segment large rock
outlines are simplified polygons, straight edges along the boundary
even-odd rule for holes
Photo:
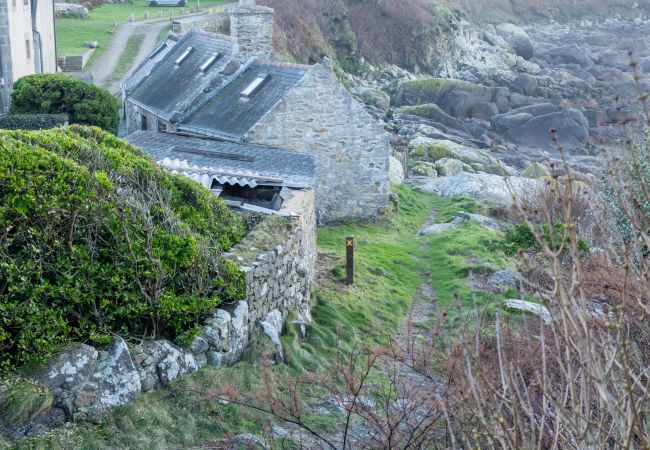
[[[185,374],[194,373],[198,371],[198,365],[195,358],[192,354],[181,349],[168,341],[162,340],[149,343],[145,346],[145,352],[150,355],[156,368],[157,374],[161,384],[165,385]]]
[[[89,10],[84,6],[80,4],[68,3],[54,3],[54,8],[55,16],[58,17],[68,18],[85,19],[89,18]]]
[[[583,48],[575,44],[571,45],[558,47],[548,50],[545,55],[553,59],[558,59],[566,64],[577,64],[583,67],[590,67],[594,65],[594,61],[591,55]]]
[[[389,179],[391,183],[398,185],[402,184],[404,177],[404,169],[400,161],[391,155],[389,165]]]
[[[516,299],[508,299],[503,301],[503,306],[509,309],[523,312],[527,312],[533,314],[537,316],[546,324],[550,324],[552,320],[551,315],[549,311],[545,306],[535,303],[527,301]]]
[[[436,161],[435,165],[438,176],[452,176],[456,175],[461,172],[468,172],[473,173],[474,171],[472,167],[465,163],[456,159],[450,158],[443,158],[437,161]]]
[[[508,204],[512,204],[512,194],[503,176],[488,174],[473,174],[462,172],[457,175],[452,177],[431,178],[420,181],[417,187],[426,192],[445,197],[470,197],[482,200],[501,202]],[[520,196],[542,188],[544,184],[537,180],[519,177],[508,177],[510,185],[514,194]]]
[[[534,46],[528,34],[520,27],[511,23],[504,23],[497,25],[496,30],[497,34],[507,42],[508,42],[517,55],[530,60],[534,55]]]
[[[138,397],[141,392],[141,385],[140,378],[133,362],[126,342],[120,337],[115,337],[105,350],[99,353],[99,362],[93,374],[93,383],[81,387],[80,391],[76,393],[75,407],[76,406],[75,418],[82,418],[95,421],[113,407],[126,404]]]
[[[587,142],[589,135],[589,125],[588,121],[580,111],[572,109],[562,111],[532,118],[528,121],[518,126],[509,129],[505,134],[507,138],[518,145],[545,148],[554,148],[555,145],[552,139],[551,129],[555,129],[560,143],[566,148],[571,150],[584,148]]]
[[[491,173],[500,174],[504,171],[508,174],[513,174],[516,172],[511,168],[501,164],[498,160],[489,156],[481,150],[463,145],[452,141],[447,140],[433,139],[422,136],[418,136],[409,142],[409,148],[412,154],[420,156],[426,156],[435,161],[445,158],[449,158],[457,160],[470,166],[473,170]]]
[[[248,341],[248,324],[249,314],[248,305],[245,301],[240,301],[228,310],[224,309],[219,309],[212,318],[207,321],[202,329],[202,338],[206,340],[209,345],[208,361],[215,366],[223,364],[231,364],[237,361],[242,354]]]
[[[508,105],[509,89],[486,86],[460,80],[437,78],[429,79],[411,80],[402,82],[397,89],[393,99],[393,104],[400,106],[408,105],[412,106],[416,105],[435,104],[444,112],[458,118],[471,117],[474,106],[481,103],[489,103]]]
[[[44,367],[38,367],[30,373],[30,377],[36,380],[45,386],[53,390],[82,383],[91,379],[93,373],[98,360],[98,353],[94,348],[84,344],[78,343],[72,343],[60,351],[49,360]]]
[[[506,114],[501,114],[493,117],[491,121],[492,126],[498,133],[503,133],[511,129],[521,125],[531,120],[534,116],[530,114],[526,113],[522,113],[512,114],[508,113]]]
[[[388,110],[390,103],[390,99],[389,95],[381,91],[375,89],[364,87],[358,87],[353,90],[353,94],[358,100],[367,105],[375,107],[383,111]]]
[[[447,127],[465,131],[465,124],[460,120],[451,116],[440,108],[439,106],[433,103],[414,106],[403,106],[397,109],[395,113],[398,118],[399,115],[416,116],[422,117],[441,124]]]

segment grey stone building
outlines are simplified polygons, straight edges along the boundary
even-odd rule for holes
[[[227,36],[194,29],[181,36],[171,35],[134,73],[123,85],[127,133],[146,130],[186,136],[201,137],[223,142],[254,144],[260,152],[290,150],[312,156],[315,162],[316,214],[320,223],[333,221],[347,217],[370,218],[383,214],[388,206],[389,185],[388,178],[390,145],[389,135],[338,82],[328,61],[311,66],[283,63],[276,58],[272,50],[273,10],[255,4],[255,0],[241,0],[239,5],[230,10],[231,35]]]

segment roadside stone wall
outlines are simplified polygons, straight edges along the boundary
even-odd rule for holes
[[[274,363],[283,361],[282,346],[279,338],[289,314],[304,330],[304,323],[310,321],[310,293],[315,275],[316,247],[316,231],[313,190],[295,190],[279,212],[281,216],[269,216],[229,253],[228,257],[237,263],[246,276],[246,297],[234,304],[221,306],[202,326],[200,332],[186,349],[166,340],[147,341],[141,344],[132,344],[117,336],[101,351],[85,344],[72,343],[48,361],[46,365],[32,370],[28,376],[51,390],[54,396],[53,406],[39,416],[18,424],[4,424],[0,418],[0,435],[13,439],[39,434],[62,425],[67,421],[98,421],[112,408],[129,403],[144,393],[161,388],[181,376],[194,373],[206,365],[217,366],[234,363],[240,359],[251,337],[269,339],[275,351],[271,359]]]
[[[273,51],[273,9],[263,6],[255,5],[255,2],[240,2],[240,5],[229,10],[230,20],[230,33],[236,44],[236,51],[241,61],[247,61],[252,58],[270,55]]]
[[[313,66],[301,81],[263,118],[248,133],[245,141],[308,153],[315,157],[317,170],[316,203],[316,215],[319,223],[331,222],[348,217],[371,218],[385,214],[388,208],[389,186],[388,176],[390,151],[390,136],[338,82],[327,59],[323,63]]]

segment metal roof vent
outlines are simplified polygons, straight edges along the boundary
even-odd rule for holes
[[[263,73],[261,73],[240,93],[241,97],[245,98],[249,98],[258,91],[259,91],[264,84],[270,79],[270,75]]]
[[[195,47],[190,46],[185,49],[185,50],[175,61],[175,66],[180,66],[189,55],[193,52],[194,48]]]
[[[199,67],[199,71],[203,73],[207,71],[215,62],[221,58],[222,54],[219,52],[215,52]]]

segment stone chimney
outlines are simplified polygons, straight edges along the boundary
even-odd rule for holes
[[[242,62],[246,62],[252,58],[269,56],[273,50],[273,9],[256,4],[256,0],[239,0],[239,5],[229,10],[231,36],[235,43],[235,51],[237,55]]]

